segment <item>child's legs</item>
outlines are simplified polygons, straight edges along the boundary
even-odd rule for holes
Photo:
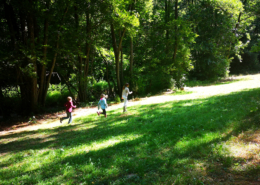
[[[103,111],[103,112],[99,114],[102,114],[106,115],[106,109],[102,109]]]
[[[72,114],[73,113],[69,112],[67,114],[69,118],[68,124],[69,123],[73,122],[72,121]]]
[[[124,106],[126,107],[128,102],[127,97],[124,97]]]
[[[68,117],[62,117],[61,120],[62,120],[70,118],[69,113],[70,112],[66,112],[67,116]]]

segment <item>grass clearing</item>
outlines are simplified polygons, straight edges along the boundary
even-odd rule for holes
[[[259,129],[260,112],[258,108],[260,103],[260,88],[205,97],[181,99],[166,102],[132,106],[128,108],[128,113],[122,114],[122,109],[109,110],[107,119],[93,114],[76,118],[72,125],[62,124],[52,128],[44,128],[5,135],[0,136],[0,184],[94,184],[98,185],[107,184],[173,184],[177,185],[190,184],[256,184],[260,182]],[[191,95],[184,93],[177,96]]]
[[[209,81],[205,81],[191,80],[185,82],[185,85],[188,87],[205,86],[214,85],[219,85],[228,84],[236,82],[250,80],[250,76],[246,77],[242,76],[243,77],[234,76],[229,78],[216,80]]]

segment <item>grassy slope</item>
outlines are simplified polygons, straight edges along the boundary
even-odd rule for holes
[[[6,136],[0,136],[0,156],[0,184],[136,184],[219,184],[223,183],[231,184],[236,182],[255,183],[259,182],[260,167],[259,162],[260,155],[253,152],[259,152],[259,143],[247,143],[246,134],[250,132],[254,133],[259,127],[259,121],[260,114],[258,110],[260,89],[253,89],[225,95],[191,100],[176,101],[158,104],[142,105],[130,107],[127,114],[122,114],[121,109],[108,112],[108,119],[92,115],[75,119],[73,125],[63,125],[50,129],[44,129],[19,133]],[[251,159],[246,152],[250,152]]]

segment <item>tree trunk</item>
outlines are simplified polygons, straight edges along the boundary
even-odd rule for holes
[[[31,13],[30,13],[27,15],[28,19],[27,21],[28,25],[28,34],[30,42],[30,46],[29,46],[32,58],[28,59],[30,65],[31,63],[33,67],[32,70],[32,74],[28,75],[26,75],[27,87],[26,91],[28,92],[29,96],[29,103],[28,107],[30,112],[32,112],[36,110],[38,101],[38,97],[37,80],[37,68],[35,50],[35,34],[34,36],[35,30],[34,31],[35,26],[35,22],[33,19],[34,15]]]
[[[130,43],[130,84],[132,88],[133,86],[133,56],[134,58],[133,53],[133,39],[131,36]]]
[[[81,102],[86,102],[87,100],[87,79],[88,81],[87,77],[89,73],[89,61],[91,46],[91,22],[89,9],[90,4],[89,3],[87,8],[86,15],[86,48],[85,53],[86,57],[84,60],[84,70],[82,69],[82,64],[81,64],[79,74],[80,74],[79,84],[79,97]]]
[[[120,49],[122,45],[122,42],[126,29],[124,29],[122,34],[119,39],[119,43],[117,47],[117,45],[115,33],[114,26],[112,22],[111,25],[111,32],[113,48],[115,57],[116,69],[117,86],[117,92],[120,97],[121,97],[122,93],[122,90],[120,80],[119,62],[119,59]]]
[[[19,29],[16,22],[14,11],[12,6],[7,4],[5,1],[4,4],[5,17],[7,21],[8,26],[11,40],[12,46],[15,49],[13,50],[17,49],[16,44],[16,43],[19,39]]]
[[[165,44],[166,48],[166,56],[169,52],[169,42],[168,44],[169,40],[169,30],[167,26],[168,23],[170,18],[170,2],[167,1],[169,0],[165,0],[165,17],[166,33],[166,46]]]
[[[175,62],[177,54],[178,45],[178,41],[177,32],[178,31],[177,28],[177,23],[176,21],[175,30],[175,39],[174,48],[173,61]],[[175,19],[177,22],[178,16],[178,0],[175,0]]]
[[[49,22],[47,18],[46,18],[44,22],[44,30],[43,47],[43,54],[42,63],[40,64],[41,68],[40,77],[39,75],[40,80],[39,87],[39,96],[38,100],[41,105],[44,106],[45,102],[44,92],[45,92],[47,87],[46,80],[46,66],[47,60],[46,62],[47,54],[47,48],[48,34],[48,30]],[[47,6],[48,8],[48,5]]]
[[[120,68],[120,81],[122,86],[124,84],[123,75],[123,54],[122,45],[121,47],[121,53],[120,51],[121,55],[120,59],[121,57]]]
[[[60,34],[59,34],[61,27],[60,25],[58,32],[57,33],[56,45],[55,48],[55,52],[52,62],[50,70],[49,75],[46,81],[46,87],[43,91],[42,99],[45,101],[43,102],[45,102],[49,85],[51,78],[55,65],[56,61],[59,47],[59,44]],[[68,8],[67,6],[62,17],[61,21],[61,25],[68,10]]]

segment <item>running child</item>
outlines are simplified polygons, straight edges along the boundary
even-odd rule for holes
[[[132,94],[133,93],[129,91],[129,83],[127,83],[123,86],[122,95],[122,99],[124,99],[123,113],[124,112],[128,111],[127,110],[127,106],[128,100],[127,101],[128,94]]]
[[[67,98],[68,101],[63,105],[66,107],[66,111],[67,117],[64,117],[60,118],[60,122],[61,124],[64,119],[69,119],[68,123],[69,125],[72,121],[72,108],[76,108],[77,107],[73,105],[72,99],[70,96],[68,97]]]
[[[105,118],[106,116],[107,118],[106,109],[108,106],[106,100],[106,95],[105,94],[101,94],[100,98],[101,98],[98,103],[98,111],[100,108],[104,111],[102,112],[97,111],[98,116],[100,116],[100,114],[104,114]]]

